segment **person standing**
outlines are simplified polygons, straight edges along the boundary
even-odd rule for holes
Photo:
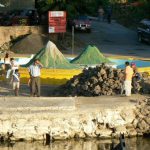
[[[11,67],[10,62],[9,54],[7,53],[6,52],[4,59],[5,70],[8,71],[10,68]]]
[[[31,79],[31,89],[32,89],[30,94],[32,95],[30,96],[35,96],[36,93],[37,97],[40,97],[40,78],[41,72],[40,71],[43,66],[39,60],[37,59],[35,59],[33,64],[29,66],[29,72]]]
[[[98,14],[99,18],[98,19],[99,21],[103,21],[104,17],[104,10],[102,6],[100,6],[98,10]]]
[[[19,92],[20,82],[20,77],[19,70],[17,69],[13,72],[12,77],[12,81],[13,89],[16,97],[17,95],[18,97]]]
[[[106,11],[107,15],[107,20],[109,24],[111,23],[112,11],[112,7],[110,6],[108,6]]]
[[[133,91],[135,94],[139,92],[140,88],[139,81],[140,83],[141,77],[141,76],[139,72],[138,73],[138,68],[137,68],[135,63],[133,62],[131,63],[131,67],[133,70],[133,74],[132,81]]]
[[[19,69],[19,64],[13,59],[15,58],[10,58],[10,67],[7,72],[6,77],[7,79],[10,78],[11,72],[14,73],[15,70],[18,69]]]
[[[125,70],[125,78],[124,85],[125,95],[127,96],[131,96],[131,86],[132,82],[133,70],[130,66],[130,63],[129,62],[125,62],[125,67],[126,65]]]

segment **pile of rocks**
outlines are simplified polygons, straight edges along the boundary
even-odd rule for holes
[[[150,134],[150,98],[147,98],[149,99],[139,101],[139,104],[137,106],[136,113],[135,111],[136,117],[136,118],[133,122],[134,127],[135,125],[136,130],[139,135],[148,134]]]
[[[67,96],[71,95],[72,96],[90,96],[109,95],[113,95],[120,94],[122,87],[123,82],[124,74],[123,70],[119,69],[114,69],[103,64],[102,65],[92,68],[84,69],[82,73],[76,76],[75,76],[71,79],[64,85],[60,86],[55,92],[56,97],[57,96],[60,95]]]

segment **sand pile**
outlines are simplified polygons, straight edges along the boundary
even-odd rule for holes
[[[37,34],[31,34],[26,36],[25,37],[17,42],[11,47],[11,51],[16,52],[14,53],[27,54],[36,54],[39,50],[40,48],[41,50],[48,41],[48,37],[46,36],[41,35]]]
[[[44,66],[44,67],[49,68],[65,69],[70,69],[79,68],[76,65],[72,64],[70,64],[70,63],[58,49],[54,43],[50,41],[49,41],[46,46],[46,47],[40,50],[33,58],[34,59],[29,60],[31,61],[24,66],[27,67],[32,64],[35,59],[39,59]]]
[[[88,47],[84,49],[82,53],[77,57],[70,62],[74,64],[88,65],[92,65],[96,64],[95,65],[103,63],[107,63],[110,62],[107,58],[103,56],[103,55],[96,46],[93,46],[89,45]]]

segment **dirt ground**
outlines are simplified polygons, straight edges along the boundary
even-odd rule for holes
[[[4,81],[0,81],[0,96],[8,97],[12,97],[15,96],[14,92],[12,88],[12,85],[8,82]],[[41,97],[55,97],[52,95],[54,95],[53,93],[58,86],[54,85],[41,85]],[[23,97],[30,97],[30,89],[28,85],[26,84],[22,84],[20,85],[19,94],[19,98],[20,96]],[[142,97],[142,98],[146,96],[149,96],[150,95],[149,93],[150,87],[148,82],[147,84],[144,85],[148,87],[145,87],[145,91],[146,89],[145,93],[141,94],[132,94],[132,97],[135,97],[133,98],[138,99]],[[116,95],[115,97],[121,96],[122,97],[121,95]]]
[[[14,96],[14,92],[12,88],[12,85],[9,83],[5,81],[0,81],[0,96]],[[41,96],[45,97],[52,96],[52,94],[53,90],[57,87],[55,86],[45,85],[41,85]],[[30,90],[27,84],[22,84],[20,85],[19,96],[25,96],[29,97],[30,95]]]

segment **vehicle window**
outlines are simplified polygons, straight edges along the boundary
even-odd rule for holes
[[[149,26],[144,24],[143,27],[145,29],[149,28],[147,27]]]
[[[146,25],[146,30],[149,31],[150,31],[150,25]]]
[[[21,16],[25,16],[26,12],[25,11],[21,11],[20,14]]]
[[[138,26],[141,28],[142,28],[143,24],[141,23],[140,22]]]
[[[79,16],[78,19],[81,20],[87,20],[89,18],[86,16]]]
[[[145,29],[146,29],[146,25],[142,23],[140,23],[139,26],[140,28]]]
[[[26,14],[27,16],[31,16],[33,14],[33,10],[28,10]]]

